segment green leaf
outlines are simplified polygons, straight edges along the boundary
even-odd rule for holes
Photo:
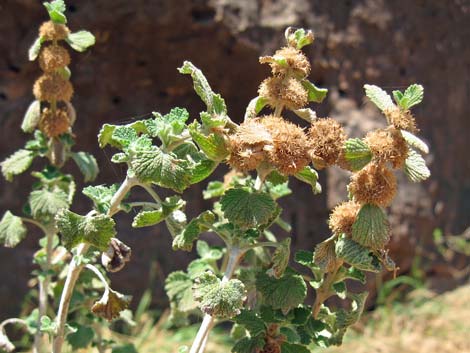
[[[72,74],[70,69],[68,69],[70,68],[66,66],[61,68],[56,69],[56,72],[60,75],[61,75],[63,79],[68,80],[70,79]]]
[[[76,331],[66,336],[67,343],[68,342],[74,351],[79,349],[86,348],[92,343],[94,336],[94,331],[91,327],[78,324],[76,324]]]
[[[339,239],[336,243],[336,247],[335,249],[337,257],[343,260],[347,263],[356,268],[364,271],[377,272],[381,270],[380,264],[377,258],[372,255],[371,250],[364,247],[349,238],[344,237]]]
[[[218,165],[218,163],[214,161],[207,159],[206,160],[202,160],[198,162],[195,166],[193,166],[191,170],[191,174],[190,183],[192,184],[196,184],[204,180],[210,176],[214,171]]]
[[[34,158],[34,152],[24,149],[20,149],[12,155],[2,162],[0,163],[2,170],[4,176],[7,181],[12,181],[14,176],[22,173],[26,171],[31,165]]]
[[[201,259],[208,261],[216,261],[222,258],[223,254],[222,250],[218,249],[219,248],[210,247],[208,243],[204,241],[200,240],[199,240],[196,245],[196,249],[198,254]]]
[[[88,48],[94,45],[95,43],[95,38],[93,34],[87,31],[82,30],[74,33],[69,34],[67,38],[66,39],[67,43],[75,50],[79,52],[83,52]]]
[[[183,74],[190,74],[193,80],[195,92],[199,95],[203,102],[206,104],[208,112],[211,114],[222,115],[226,115],[226,106],[224,100],[218,95],[214,94],[207,80],[201,70],[188,61],[185,61],[178,71]]]
[[[354,324],[359,320],[362,314],[368,294],[367,292],[362,292],[364,293],[352,294],[348,295],[351,299],[351,310],[340,309],[336,314],[336,326],[340,329],[345,329]]]
[[[43,41],[44,40],[40,37],[37,37],[33,44],[32,45],[29,49],[28,53],[28,57],[30,61],[35,61],[38,56],[40,52]]]
[[[290,250],[291,238],[285,238],[276,248],[272,257],[272,267],[268,270],[268,274],[273,276],[276,278],[280,278],[284,273],[288,265],[289,260],[290,256]]]
[[[244,121],[255,118],[262,109],[266,106],[268,102],[265,98],[259,96],[254,98],[249,102],[249,103],[246,109],[245,115],[244,117]]]
[[[189,173],[187,161],[175,158],[174,154],[164,152],[155,146],[148,146],[138,143],[142,137],[130,146],[131,166],[132,170],[141,182],[151,182],[162,187],[169,188],[181,192],[189,186],[191,177]]]
[[[40,102],[36,100],[31,103],[26,112],[22,122],[21,129],[25,132],[29,133],[33,132],[39,122],[41,116],[40,103]]]
[[[285,314],[291,309],[295,308],[303,302],[307,293],[307,287],[301,275],[286,274],[278,279],[271,277],[265,273],[258,273],[256,281],[256,286],[258,290],[262,295],[265,303],[269,305],[274,309],[281,309],[284,314]]]
[[[231,351],[233,353],[254,353],[258,352],[264,347],[265,343],[265,342],[264,338],[260,336],[255,336],[257,337],[246,337],[236,342]]]
[[[4,245],[6,247],[13,248],[26,236],[27,230],[23,223],[21,218],[14,215],[9,211],[6,211],[2,218],[0,222],[0,240]]]
[[[306,166],[300,171],[296,174],[295,173],[294,177],[306,183],[311,185],[313,193],[314,195],[321,193],[322,189],[320,184],[318,182],[318,174],[315,169],[310,166]]]
[[[64,14],[66,10],[66,8],[65,4],[63,0],[55,0],[48,3],[49,2],[44,2],[43,4],[46,8],[52,21],[59,24],[66,24],[67,20]]]
[[[183,108],[174,108],[167,114],[162,116],[162,115],[158,113],[154,113],[155,118],[154,122],[155,126],[150,128],[152,135],[158,136],[165,146],[169,146],[173,142],[181,138],[180,136],[186,127],[186,122],[189,118],[189,114],[187,110]]]
[[[69,197],[64,191],[60,189],[56,189],[51,191],[46,189],[42,189],[31,192],[29,199],[29,204],[34,218],[39,219],[43,219],[47,221],[51,220],[60,210],[69,207]]]
[[[234,188],[227,191],[221,199],[220,202],[225,216],[228,220],[242,229],[248,229],[264,225],[270,221],[277,208],[275,201],[271,198],[269,194],[261,192],[251,192],[242,188]]]
[[[106,145],[110,144],[115,147],[120,147],[120,145],[115,143],[112,139],[112,137],[113,133],[117,126],[108,124],[104,124],[100,130],[99,134],[98,135],[98,139],[100,148],[104,148]]]
[[[231,318],[239,314],[244,302],[246,298],[245,288],[242,282],[236,279],[232,279],[227,281],[222,281],[210,272],[206,272],[196,279],[193,289],[193,293],[195,300],[199,302],[200,309],[205,313],[214,317],[225,318]]]
[[[49,317],[45,315],[40,318],[40,331],[44,333],[48,333],[50,335],[56,335],[57,333],[57,323],[54,321]]]
[[[364,204],[358,213],[357,218],[352,227],[352,239],[366,247],[374,249],[382,249],[388,242],[390,238],[390,227],[385,212],[378,206],[371,204]]]
[[[395,106],[390,96],[383,90],[379,87],[374,85],[370,85],[366,84],[364,87],[366,95],[381,111],[385,111],[385,110],[394,108]]]
[[[311,267],[314,263],[314,253],[310,251],[300,250],[295,253],[295,262],[307,267]]]
[[[422,85],[412,84],[405,91],[401,96],[398,93],[396,96],[394,91],[395,100],[399,99],[397,103],[402,109],[406,110],[422,102],[424,94],[424,89]]]
[[[301,81],[301,82],[304,88],[307,90],[308,94],[308,100],[311,102],[321,103],[325,98],[328,92],[328,89],[316,87],[313,83],[305,79]]]
[[[207,188],[203,192],[203,197],[204,199],[208,199],[222,196],[223,195],[225,191],[225,187],[223,182],[219,181],[211,181],[210,183],[209,181]]]
[[[233,319],[238,325],[243,325],[245,329],[249,332],[252,337],[260,335],[265,333],[267,328],[264,322],[254,311],[248,310],[242,310],[240,314]]]
[[[85,187],[82,191],[83,194],[88,197],[92,200],[96,209],[101,213],[105,214],[109,210],[111,201],[112,198],[119,188],[119,184],[114,184],[110,186],[101,185]]]
[[[346,141],[344,147],[344,155],[346,160],[350,166],[353,171],[357,171],[361,169],[365,166],[371,161],[372,157],[372,153],[370,149],[366,143],[361,139],[357,138],[353,138]]]
[[[111,136],[112,141],[113,141],[118,144],[119,147],[124,148],[129,146],[130,144],[138,139],[138,135],[136,130],[132,127],[128,125],[124,125],[126,126],[116,126],[113,130]]]
[[[401,130],[401,133],[404,139],[405,139],[409,146],[415,148],[424,153],[429,153],[429,148],[425,142],[413,134],[405,130]]]
[[[198,238],[200,234],[208,230],[215,221],[215,215],[209,211],[205,211],[195,218],[190,221],[177,236],[173,239],[173,249],[178,250],[191,251],[194,241]]]
[[[421,155],[413,149],[410,148],[409,150],[407,159],[405,161],[404,171],[410,181],[414,182],[418,182],[423,181],[429,178],[431,174],[427,166],[425,161]]]
[[[201,125],[196,121],[188,126],[191,136],[195,142],[208,158],[214,161],[219,162],[223,160],[228,156],[229,152],[226,145],[223,137],[219,135],[213,133],[206,135],[201,132]]]
[[[84,182],[86,183],[94,180],[97,176],[99,172],[99,168],[96,160],[94,156],[86,152],[75,152],[71,154],[73,159],[79,168],[84,177]]]
[[[314,35],[312,31],[303,29],[304,28],[296,29],[293,33],[293,28],[290,27],[286,29],[285,35],[286,39],[289,45],[296,47],[297,49],[301,49],[305,46],[310,44],[313,43],[314,39]]]
[[[310,350],[305,346],[299,344],[295,344],[287,342],[283,342],[281,346],[281,353],[310,353]]]
[[[193,283],[192,279],[185,273],[181,271],[177,271],[170,274],[165,281],[165,290],[171,302],[175,303],[179,311],[184,313],[189,312],[197,308],[197,304],[193,297],[192,287]]]
[[[181,198],[176,196],[166,198],[162,203],[162,205],[159,209],[153,210],[144,210],[140,212],[135,216],[133,221],[132,226],[136,228],[151,226],[155,225],[163,221],[167,217],[174,211],[183,207],[184,207],[185,203]]]
[[[65,247],[69,250],[83,242],[90,244],[103,251],[107,249],[110,239],[115,236],[116,233],[114,220],[108,216],[100,214],[96,215],[90,215],[82,216],[65,209],[62,209],[56,217],[57,226],[62,236],[62,241]]]

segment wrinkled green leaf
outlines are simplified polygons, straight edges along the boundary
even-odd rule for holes
[[[44,2],[43,4],[46,8],[52,21],[59,24],[66,24],[67,20],[64,13],[66,11],[66,7],[64,1],[62,0],[53,0],[55,1],[48,2]]]
[[[242,325],[249,332],[252,337],[260,335],[266,332],[267,327],[262,319],[253,311],[244,309],[246,310],[242,310],[240,314],[233,319],[237,324]]]
[[[410,148],[409,150],[407,159],[405,160],[405,164],[404,171],[408,178],[413,182],[418,182],[423,181],[429,178],[431,174],[430,171],[426,165],[426,162],[420,154],[414,150]]]
[[[27,230],[23,223],[21,218],[14,215],[9,211],[6,211],[2,218],[0,222],[0,240],[5,246],[10,248],[14,247],[26,236]]]
[[[193,280],[185,273],[181,271],[177,271],[170,274],[167,278],[165,282],[165,289],[170,301],[175,303],[178,310],[184,313],[189,312],[197,308],[197,304],[193,297],[192,287],[193,285]]]
[[[236,342],[231,351],[233,353],[255,353],[257,352],[264,347],[265,343],[265,342],[264,338],[260,336],[255,336],[257,337],[246,337]]]
[[[226,191],[220,202],[225,216],[228,220],[242,229],[252,228],[266,224],[271,220],[272,216],[277,209],[276,204],[272,198],[267,193],[257,192],[251,192],[242,188],[234,188]]]
[[[90,244],[103,251],[107,249],[110,239],[115,236],[116,233],[114,220],[108,216],[102,214],[82,216],[67,210],[63,209],[56,215],[57,226],[62,236],[62,241],[65,247],[69,250],[83,242]]]
[[[268,274],[273,276],[276,278],[280,278],[284,273],[288,265],[290,256],[290,250],[291,238],[287,238],[280,242],[278,247],[276,247],[272,257],[272,267],[268,270]]]
[[[377,272],[381,270],[380,264],[377,258],[372,255],[371,250],[364,247],[349,238],[343,237],[336,242],[336,247],[335,249],[337,257],[343,260],[347,263],[356,268],[364,271]]]
[[[402,93],[399,91],[395,91],[393,92],[395,100],[400,107],[405,110],[409,109],[414,106],[422,102],[424,94],[424,89],[422,85],[412,84],[406,89],[404,93]]]
[[[304,300],[307,293],[307,287],[301,275],[286,274],[278,279],[270,276],[265,273],[258,273],[256,280],[256,286],[259,292],[261,293],[266,304],[270,305],[274,309],[281,309],[285,313],[301,304]]]
[[[26,171],[31,165],[34,158],[34,152],[28,150],[22,149],[17,151],[5,160],[0,163],[2,170],[4,176],[7,181],[13,181],[13,176],[18,175]]]
[[[35,61],[38,56],[40,52],[43,41],[44,40],[40,37],[37,37],[33,44],[32,45],[29,49],[28,53],[28,57],[30,61]]]
[[[93,202],[96,209],[101,213],[105,213],[109,210],[111,201],[112,198],[119,188],[119,184],[114,184],[110,186],[101,185],[93,186],[88,186],[83,189],[82,192],[85,196],[89,197]]]
[[[92,343],[94,336],[94,331],[91,327],[78,324],[76,327],[76,332],[70,334],[65,337],[68,342],[74,351],[79,349],[86,348]]]
[[[169,197],[164,200],[160,208],[155,210],[144,210],[140,212],[135,216],[133,221],[132,226],[136,228],[143,227],[152,226],[157,224],[161,222],[174,211],[183,207],[184,207],[185,203],[182,199],[177,196],[172,196],[174,197]]]
[[[281,353],[310,353],[310,350],[305,346],[298,344],[291,343],[287,342],[283,342],[281,346]]]
[[[382,249],[388,242],[390,238],[390,227],[385,212],[378,206],[371,204],[367,204],[362,206],[352,227],[352,239],[366,247],[374,249]]]
[[[409,132],[405,130],[401,130],[401,133],[404,139],[405,139],[409,146],[415,148],[424,153],[429,153],[429,148],[425,142],[416,136]]]
[[[178,250],[191,251],[194,241],[198,238],[200,234],[210,229],[211,225],[215,222],[215,215],[209,211],[205,211],[195,218],[191,220],[173,240],[173,249]]]
[[[289,45],[293,46],[298,49],[302,49],[303,47],[312,43],[313,43],[314,39],[314,35],[312,31],[310,30],[306,30],[302,28],[297,29],[293,32],[293,28],[290,27],[286,29],[285,35],[286,39]]]
[[[214,161],[219,162],[223,160],[228,156],[229,152],[226,145],[225,141],[222,136],[213,133],[206,135],[201,132],[201,125],[196,121],[189,125],[189,129],[191,136],[195,142],[208,158]]]
[[[205,313],[215,317],[224,318],[231,318],[239,314],[244,302],[246,298],[245,288],[242,282],[236,279],[232,279],[227,281],[222,281],[210,272],[206,272],[196,279],[193,289],[193,294],[196,301],[198,301],[200,309]]]
[[[86,152],[77,152],[71,154],[73,159],[79,168],[84,177],[84,182],[86,183],[94,180],[97,176],[99,172],[99,168],[96,160],[94,156]]]
[[[370,85],[366,84],[364,87],[366,95],[381,111],[385,111],[385,110],[394,108],[395,106],[390,96],[383,90],[379,87],[374,85]]]
[[[39,219],[43,219],[46,221],[48,221],[54,217],[61,209],[68,208],[69,204],[69,197],[64,191],[60,189],[56,189],[51,191],[46,189],[32,191],[29,197],[29,204],[34,218]]]
[[[372,157],[372,153],[370,149],[366,143],[361,139],[357,138],[353,138],[346,141],[344,147],[344,156],[349,165],[353,171],[357,171],[361,169],[365,166],[371,161]]]

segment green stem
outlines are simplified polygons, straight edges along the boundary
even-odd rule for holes
[[[245,251],[251,249],[258,247],[274,247],[276,248],[281,246],[281,243],[275,242],[259,242],[257,243],[248,245],[243,248]]]
[[[71,261],[62,293],[56,320],[58,325],[57,334],[54,340],[52,353],[61,353],[65,337],[65,326],[71,299],[76,282],[84,266],[84,263],[79,262],[79,258],[85,254],[89,250],[90,245],[83,243],[77,246],[77,254],[73,257]],[[112,199],[110,205],[107,215],[111,217],[120,210],[120,204],[132,187],[139,184],[137,178],[126,177],[126,178]]]
[[[161,198],[158,195],[153,189],[150,185],[144,184],[137,184],[146,190],[152,197],[157,203],[161,204],[162,202]]]
[[[39,222],[29,218],[23,217],[21,217],[21,220],[24,222],[26,222],[34,225],[41,229],[45,235],[47,235],[49,231],[46,227]]]
[[[325,274],[324,281],[316,291],[315,301],[312,307],[312,314],[314,319],[316,319],[318,315],[322,305],[325,301],[333,295],[331,288],[334,283],[337,274],[339,269],[343,264],[338,264],[334,270]]]
[[[157,203],[151,202],[132,202],[128,204],[130,205],[128,206],[135,207],[148,207],[156,209],[159,209],[160,207],[161,206]]]

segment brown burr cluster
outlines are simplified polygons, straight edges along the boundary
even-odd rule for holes
[[[70,131],[73,120],[69,114],[70,110],[66,106],[70,101],[73,95],[73,87],[66,73],[66,68],[70,63],[71,60],[68,51],[58,42],[66,39],[70,32],[67,26],[49,21],[42,24],[39,30],[39,35],[44,42],[43,46],[39,54],[39,65],[44,74],[35,81],[33,88],[33,94],[37,100],[48,105],[42,109],[39,124],[39,128],[48,138],[56,138],[65,133]]]

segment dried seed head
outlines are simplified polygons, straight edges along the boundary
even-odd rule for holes
[[[285,47],[276,51],[276,53],[272,56],[260,57],[260,63],[268,63],[271,67],[273,75],[285,75],[291,73],[300,78],[304,78],[308,76],[310,72],[311,68],[310,64],[306,56],[299,50],[293,47]],[[280,65],[279,60],[283,60],[285,63],[281,64]]]
[[[258,91],[259,95],[267,100],[269,105],[273,108],[280,105],[284,106],[289,109],[292,110],[300,109],[304,107],[308,104],[308,93],[307,91],[298,80],[292,77],[278,77],[276,76],[265,79],[261,84]]]
[[[260,163],[265,160],[265,147],[272,145],[273,141],[271,136],[267,129],[256,120],[250,119],[240,125],[235,133],[229,137],[230,148],[231,152],[228,163],[235,169],[243,172],[256,169]]]
[[[37,100],[50,102],[55,101],[63,101],[67,102],[71,100],[73,93],[73,88],[70,82],[57,73],[46,73],[39,78],[35,83],[33,89],[33,93]]]
[[[418,131],[415,119],[412,114],[409,110],[402,110],[397,107],[383,110],[389,124],[393,125],[396,129],[400,129],[412,132],[413,133]]]
[[[383,164],[390,162],[394,170],[396,169],[402,168],[408,155],[408,146],[400,131],[392,127],[381,129],[368,133],[365,138],[366,143],[372,151],[374,158],[378,163]]]
[[[70,31],[66,25],[56,23],[52,21],[48,21],[43,23],[40,27],[39,32],[39,36],[47,41],[51,41],[55,40],[57,41],[66,39],[70,33]]]
[[[109,245],[108,249],[102,253],[101,260],[103,265],[107,271],[112,272],[117,272],[121,270],[125,266],[126,262],[130,261],[132,250],[131,252],[131,248],[126,245],[117,238],[112,238]]]
[[[42,49],[39,58],[39,64],[41,68],[44,72],[53,72],[58,69],[70,65],[70,56],[67,50],[61,46],[56,44],[53,44]]]
[[[346,138],[344,131],[340,124],[331,118],[324,118],[313,121],[308,133],[309,141],[311,146],[309,152],[312,160],[316,167],[320,169],[335,164],[335,163],[340,155]]]
[[[70,128],[70,120],[66,109],[56,109],[54,114],[51,109],[45,108],[42,113],[41,118],[39,122],[39,128],[46,136],[50,138],[57,137],[67,132],[69,132]]]
[[[372,163],[368,163],[370,164],[352,176],[351,181],[348,188],[354,197],[355,201],[361,204],[369,203],[384,207],[390,205],[396,193],[397,187],[397,183],[396,178],[392,172],[383,166]]]
[[[329,221],[329,226],[333,233],[339,235],[344,233],[345,234],[350,235],[352,231],[352,226],[356,219],[358,213],[361,206],[357,203],[353,201],[348,201],[342,203],[335,207],[330,216]]]
[[[273,143],[272,148],[267,151],[269,162],[279,170],[283,174],[288,175],[292,175],[297,173],[309,163],[308,152],[309,143],[306,135],[302,129],[296,125],[285,120],[280,117],[270,115],[263,117],[260,121],[271,134]]]

